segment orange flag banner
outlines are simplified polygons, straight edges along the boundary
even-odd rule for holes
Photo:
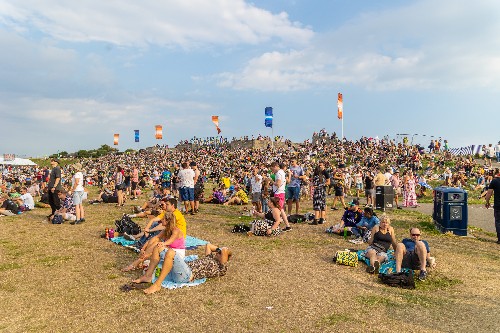
[[[342,119],[343,117],[343,98],[341,93],[338,93],[338,119]]]
[[[114,145],[118,145],[119,139],[119,134],[114,134]]]
[[[160,125],[156,125],[155,128],[155,138],[159,140],[162,139],[162,126]]]
[[[218,133],[219,135],[221,132],[221,128],[220,130],[219,125],[218,116],[212,116],[212,121],[215,125]]]

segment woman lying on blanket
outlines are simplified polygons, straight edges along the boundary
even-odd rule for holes
[[[227,263],[233,253],[226,247],[221,248],[209,243],[205,245],[205,257],[188,262],[183,261],[185,258],[171,248],[167,250],[161,242],[154,250],[149,267],[146,273],[138,279],[132,281],[135,283],[148,283],[152,281],[152,278],[158,264],[163,261],[161,272],[157,280],[148,288],[144,290],[144,294],[151,294],[160,290],[162,283],[166,278],[176,283],[185,283],[204,278],[209,278],[226,275],[227,269]]]
[[[281,217],[281,212],[279,204],[279,199],[276,197],[271,197],[268,202],[270,210],[266,214],[255,211],[253,213],[254,216],[262,218],[262,219],[253,220],[250,231],[247,233],[250,235],[263,236],[267,235],[268,236],[274,235],[275,236],[279,235],[281,231],[280,227]]]
[[[380,264],[387,260],[387,252],[391,245],[395,250],[397,246],[394,229],[390,225],[391,222],[389,217],[384,214],[380,220],[380,224],[373,227],[371,236],[368,242],[369,245],[366,250],[364,256],[370,260],[370,264],[367,268],[367,272],[377,274],[380,267]]]
[[[151,238],[145,243],[140,252],[139,258],[129,265],[125,267],[122,271],[128,271],[141,268],[144,261],[145,260],[150,258],[154,252],[156,248],[161,246],[163,248],[168,247],[180,253],[184,258],[185,252],[185,240],[183,232],[178,228],[176,226],[176,221],[175,217],[172,213],[166,212],[161,222],[165,229],[161,231],[158,235]]]

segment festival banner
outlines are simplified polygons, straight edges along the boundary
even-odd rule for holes
[[[139,137],[140,133],[139,135],[139,130],[134,130],[134,132],[135,142],[139,142]]]
[[[6,154],[2,155],[4,156],[4,161],[14,161],[15,159],[15,154]]]
[[[273,123],[273,108],[271,107],[266,107],[265,110],[265,127],[269,127],[272,128],[273,126],[272,121]]]
[[[343,117],[343,98],[341,93],[338,93],[338,119],[340,119],[340,121]]]
[[[156,125],[155,128],[155,138],[159,140],[162,139],[162,126],[160,125]]]
[[[119,134],[114,134],[114,145],[118,145],[119,139]]]
[[[221,128],[220,130],[219,125],[218,116],[212,116],[212,121],[215,125],[217,130],[218,135],[219,134],[221,133]]]

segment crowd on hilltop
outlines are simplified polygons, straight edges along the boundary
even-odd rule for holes
[[[333,176],[341,165],[341,169],[345,192],[360,194],[359,181],[368,175],[375,176],[380,165],[394,173],[397,169],[403,177],[407,171],[412,171],[417,184],[425,184],[430,180],[442,180],[443,185],[482,189],[486,188],[492,177],[491,163],[480,164],[471,157],[453,156],[445,149],[446,145],[431,147],[429,152],[422,146],[409,144],[407,140],[400,142],[384,139],[362,137],[356,141],[341,140],[335,133],[330,134],[323,130],[314,134],[312,141],[292,145],[289,140],[283,140],[287,143],[283,148],[273,147],[258,149],[232,148],[226,145],[210,144],[217,142],[227,142],[227,139],[208,138],[204,139],[194,138],[187,142],[208,143],[191,149],[181,150],[169,149],[163,146],[130,154],[110,154],[96,159],[86,158],[80,160],[85,183],[103,186],[113,182],[117,166],[121,166],[127,190],[123,193],[130,193],[132,172],[135,168],[140,177],[138,181],[140,186],[153,186],[167,169],[172,175],[174,187],[176,174],[181,170],[181,163],[185,161],[195,161],[203,179],[212,181],[217,184],[221,184],[223,179],[232,186],[237,185],[249,194],[252,170],[256,167],[261,175],[271,175],[270,164],[275,161],[284,164],[286,169],[293,158],[304,170],[305,177],[301,182],[306,185],[319,161],[323,161],[328,172]],[[46,167],[14,167],[8,166],[3,169],[0,187],[4,201],[8,193],[21,193],[21,186],[26,186],[28,192],[34,197],[41,196],[44,191],[44,182],[51,171]],[[73,172],[68,166],[62,166],[62,184],[70,180]],[[270,139],[259,135],[256,140]],[[240,139],[254,139],[248,136]],[[328,138],[328,140],[320,140],[316,138]],[[363,180],[362,190],[365,185]]]

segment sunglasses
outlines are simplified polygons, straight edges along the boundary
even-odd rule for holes
[[[411,234],[411,236],[420,236],[420,234]]]

